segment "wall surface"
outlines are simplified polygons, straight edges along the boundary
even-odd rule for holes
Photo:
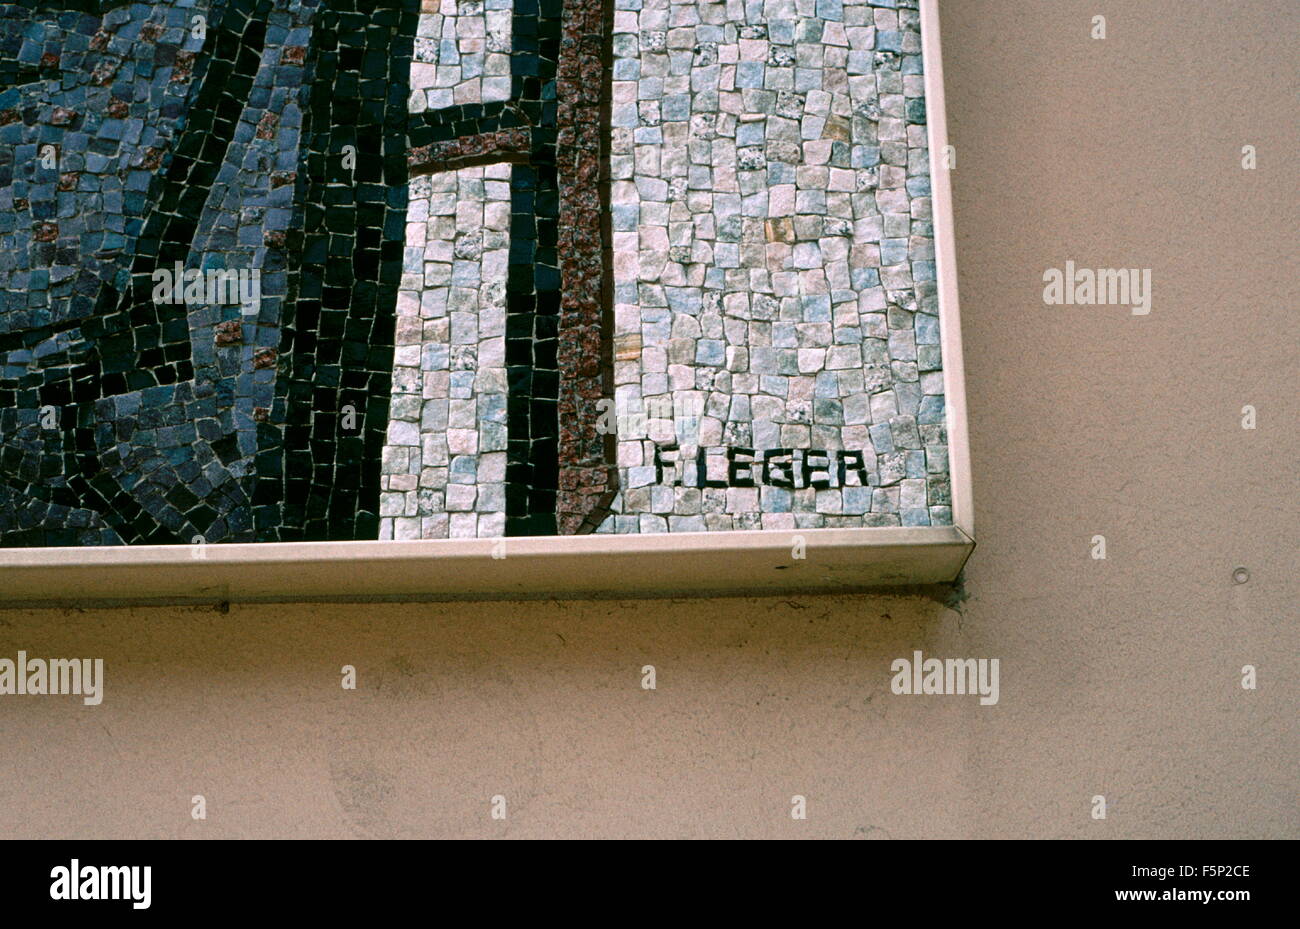
[[[941,6],[948,110],[979,543],[960,590],[781,599],[251,607],[0,612],[0,656],[103,657],[105,701],[90,708],[74,697],[0,697],[0,835],[70,837],[1293,837],[1297,835],[1296,438],[1293,211],[1296,200],[1295,35],[1300,10],[1291,3],[945,1]],[[974,697],[893,695],[889,663],[918,649],[927,656],[999,658],[1001,701],[985,708]],[[1153,302],[1146,317],[1119,306],[1044,306],[1042,273],[1065,265],[1152,268]],[[340,688],[342,665],[357,667],[358,689]],[[790,818],[794,794],[807,797],[807,821]],[[508,819],[490,818],[492,796],[506,796]],[[1242,666],[1257,668],[1258,689],[1241,688]],[[640,687],[645,664],[656,666],[657,690]],[[1241,146],[1254,145],[1258,167],[1243,170]],[[190,817],[195,794],[206,797],[207,820]],[[1106,39],[1091,39],[1093,16],[1106,16]],[[1107,819],[1092,818],[1093,796],[1106,796]],[[1257,428],[1240,427],[1245,404],[1257,409]],[[1107,559],[1091,558],[1096,534],[1106,536]]]

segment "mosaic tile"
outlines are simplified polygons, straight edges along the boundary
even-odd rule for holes
[[[773,0],[750,4],[657,0],[159,0],[155,2],[0,6],[0,545],[51,545],[496,536],[949,524],[951,511],[919,22],[915,1]]]

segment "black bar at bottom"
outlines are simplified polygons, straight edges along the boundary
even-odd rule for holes
[[[0,842],[0,907],[7,918],[29,913],[79,918],[109,915],[129,919],[197,914],[322,916],[331,923],[351,912],[370,916],[407,913],[441,903],[442,916],[501,915],[513,905],[534,918],[594,908],[616,921],[698,919],[700,906],[723,906],[731,921],[751,909],[771,918],[784,907],[805,921],[831,908],[873,918],[902,917],[902,924],[928,924],[933,917],[1096,911],[1177,917],[1204,914],[1222,924],[1294,901],[1294,887],[1284,888],[1296,850],[1292,842],[1226,841],[918,841],[727,844],[725,849],[698,844],[626,843],[600,848],[584,842],[538,849],[525,843],[462,842],[451,848],[429,841],[378,842],[164,841],[146,842],[53,840]]]

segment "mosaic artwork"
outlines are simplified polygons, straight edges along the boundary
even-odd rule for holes
[[[52,4],[0,3],[0,545],[45,546],[349,539],[413,539],[951,524],[920,24],[915,0],[547,0],[167,0]]]

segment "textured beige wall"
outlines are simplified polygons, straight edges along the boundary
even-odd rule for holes
[[[979,542],[958,612],[925,594],[803,599],[382,606],[291,606],[0,613],[0,653],[106,658],[106,701],[93,709],[72,698],[0,698],[0,836],[364,836],[1293,837],[1297,836],[1296,391],[1294,275],[1296,4],[1274,2],[943,0],[950,133],[959,153],[954,185]],[[985,709],[972,698],[893,696],[888,663],[911,652],[1001,659],[1001,703]],[[1070,259],[1085,267],[1152,267],[1155,301],[1147,318],[1118,307],[1044,307],[1041,273]],[[1238,411],[1247,402],[1259,408],[1259,429],[1242,431]],[[359,690],[340,690],[340,665],[359,668]],[[790,819],[790,795],[808,796],[808,821]],[[1259,667],[1259,690],[1240,689],[1241,665]],[[506,822],[488,818],[491,795],[508,796]],[[657,665],[658,691],[640,690],[641,665]],[[191,795],[207,796],[209,820],[190,820]],[[1257,145],[1259,169],[1240,169],[1241,145]],[[1093,534],[1108,537],[1108,560],[1088,557]],[[1088,815],[1094,793],[1110,801],[1104,823]],[[1107,39],[1087,37],[1094,14],[1107,16]],[[1249,584],[1231,584],[1233,566],[1250,568]]]

